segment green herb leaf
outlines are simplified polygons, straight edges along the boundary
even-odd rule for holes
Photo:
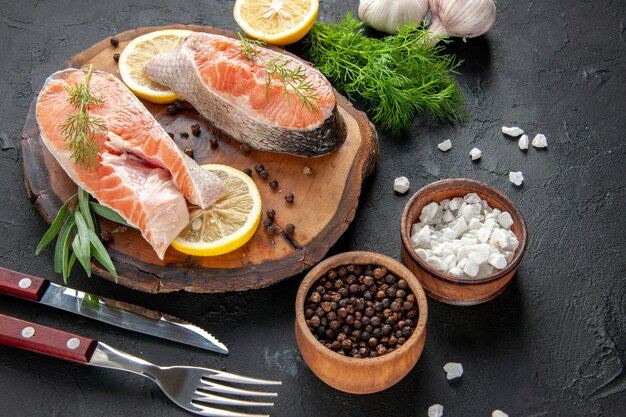
[[[114,276],[116,284],[118,278],[116,270],[114,265],[106,249],[98,237],[93,231],[88,230],[89,238],[91,244],[92,254],[100,264],[101,264]]]
[[[71,203],[76,197],[76,195],[72,195],[61,207],[57,215],[44,235],[40,241],[36,249],[35,254],[39,255],[42,250],[56,237],[64,223],[64,221],[68,208]]]
[[[90,206],[91,210],[97,215],[117,223],[121,224],[125,226],[131,227],[124,218],[112,209],[95,202],[91,201]]]
[[[70,257],[67,269],[68,271],[68,276],[69,276],[77,258],[74,252],[73,251]]]
[[[75,220],[74,216],[70,216],[67,220],[63,225],[59,233],[55,247],[54,262],[54,269],[56,273],[62,273],[67,267],[66,263],[67,258],[64,259],[64,253],[68,250],[69,246],[69,237],[72,231],[75,226]]]
[[[89,203],[90,197],[88,193],[83,189],[79,187],[78,191],[79,205],[80,211],[82,215],[83,219],[86,223],[86,226],[93,230],[94,230],[94,223],[90,211],[90,207]]]
[[[91,275],[91,260],[89,232],[88,226],[83,218],[84,217],[80,211],[75,211],[74,213],[77,226],[77,232],[72,247],[73,251],[79,262],[83,267],[90,278]]]

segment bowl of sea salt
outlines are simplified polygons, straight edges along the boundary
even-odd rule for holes
[[[521,213],[508,197],[499,191],[483,183],[467,179],[448,179],[431,183],[420,190],[407,202],[401,218],[402,255],[403,261],[419,280],[428,296],[442,302],[455,305],[474,305],[489,301],[504,291],[516,272],[523,257],[527,242],[527,229]]]

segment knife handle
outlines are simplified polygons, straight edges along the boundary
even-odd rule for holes
[[[88,364],[98,343],[97,340],[87,338],[15,318],[7,315],[0,314],[0,344],[42,354],[77,363]]]
[[[43,295],[49,284],[49,281],[45,279],[24,274],[11,270],[0,267],[0,292],[9,295],[33,301],[39,301]]]

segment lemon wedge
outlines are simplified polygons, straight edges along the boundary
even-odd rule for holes
[[[260,222],[262,210],[260,193],[253,180],[245,173],[229,166],[217,164],[205,164],[203,168],[211,171],[220,177],[224,182],[226,193],[208,208],[191,210],[190,215],[190,222],[177,238],[171,244],[174,248],[183,253],[198,256],[212,256],[224,254],[239,248],[252,238]]]
[[[135,95],[146,100],[156,103],[170,103],[179,99],[177,95],[172,92],[168,88],[153,82],[143,74],[142,68],[151,58],[161,53],[171,51],[179,47],[192,32],[188,30],[173,29],[154,31],[140,36],[129,42],[120,55],[119,60],[119,69],[122,80]]]
[[[319,0],[236,0],[234,7],[234,17],[236,22],[248,36],[274,45],[283,46],[296,42],[305,36],[311,28],[317,18],[319,7]]]

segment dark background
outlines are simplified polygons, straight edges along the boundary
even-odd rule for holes
[[[361,416],[426,416],[429,404],[443,403],[445,416],[488,416],[497,407],[512,416],[619,416],[626,410],[626,321],[625,248],[626,170],[625,1],[498,1],[498,21],[486,37],[451,44],[448,49],[464,60],[459,77],[467,99],[468,121],[457,125],[440,125],[416,119],[413,129],[399,139],[380,132],[381,159],[374,175],[366,181],[355,220],[328,255],[349,250],[372,250],[400,259],[399,219],[406,200],[422,186],[439,179],[458,177],[478,179],[506,193],[524,213],[530,237],[529,247],[511,286],[497,300],[464,309],[429,300],[428,334],[425,349],[415,368],[398,384],[382,393],[362,396],[344,394],[325,385],[312,374],[298,353],[293,331],[295,295],[301,275],[268,288],[246,292],[209,295],[181,293],[150,295],[123,288],[99,278],[88,279],[76,268],[70,286],[175,314],[203,326],[229,345],[231,352],[227,357],[133,333],[44,307],[0,296],[0,312],[90,336],[157,363],[201,365],[283,381],[272,417]],[[0,193],[0,265],[61,282],[53,272],[52,248],[35,258],[34,248],[47,227],[28,200],[23,184],[20,135],[28,107],[47,76],[59,68],[67,58],[116,33],[136,27],[179,23],[202,24],[237,30],[232,14],[233,3],[210,0],[0,1]],[[129,374],[79,366],[0,346],[0,416],[183,416],[188,414],[172,404],[151,381]],[[502,125],[522,127],[532,136],[540,131],[548,137],[548,150],[519,151],[516,142],[499,133]],[[321,1],[319,21],[336,23],[348,10],[356,13],[358,1]],[[462,362],[466,371],[460,382],[449,384],[441,367],[448,361]],[[412,190],[403,197],[393,194],[393,178],[403,175],[409,178]],[[519,189],[508,182],[508,171],[524,172],[525,182]],[[481,161],[473,164],[467,154],[474,145],[484,151]],[[444,139],[452,139],[453,149],[443,154],[435,146]]]

